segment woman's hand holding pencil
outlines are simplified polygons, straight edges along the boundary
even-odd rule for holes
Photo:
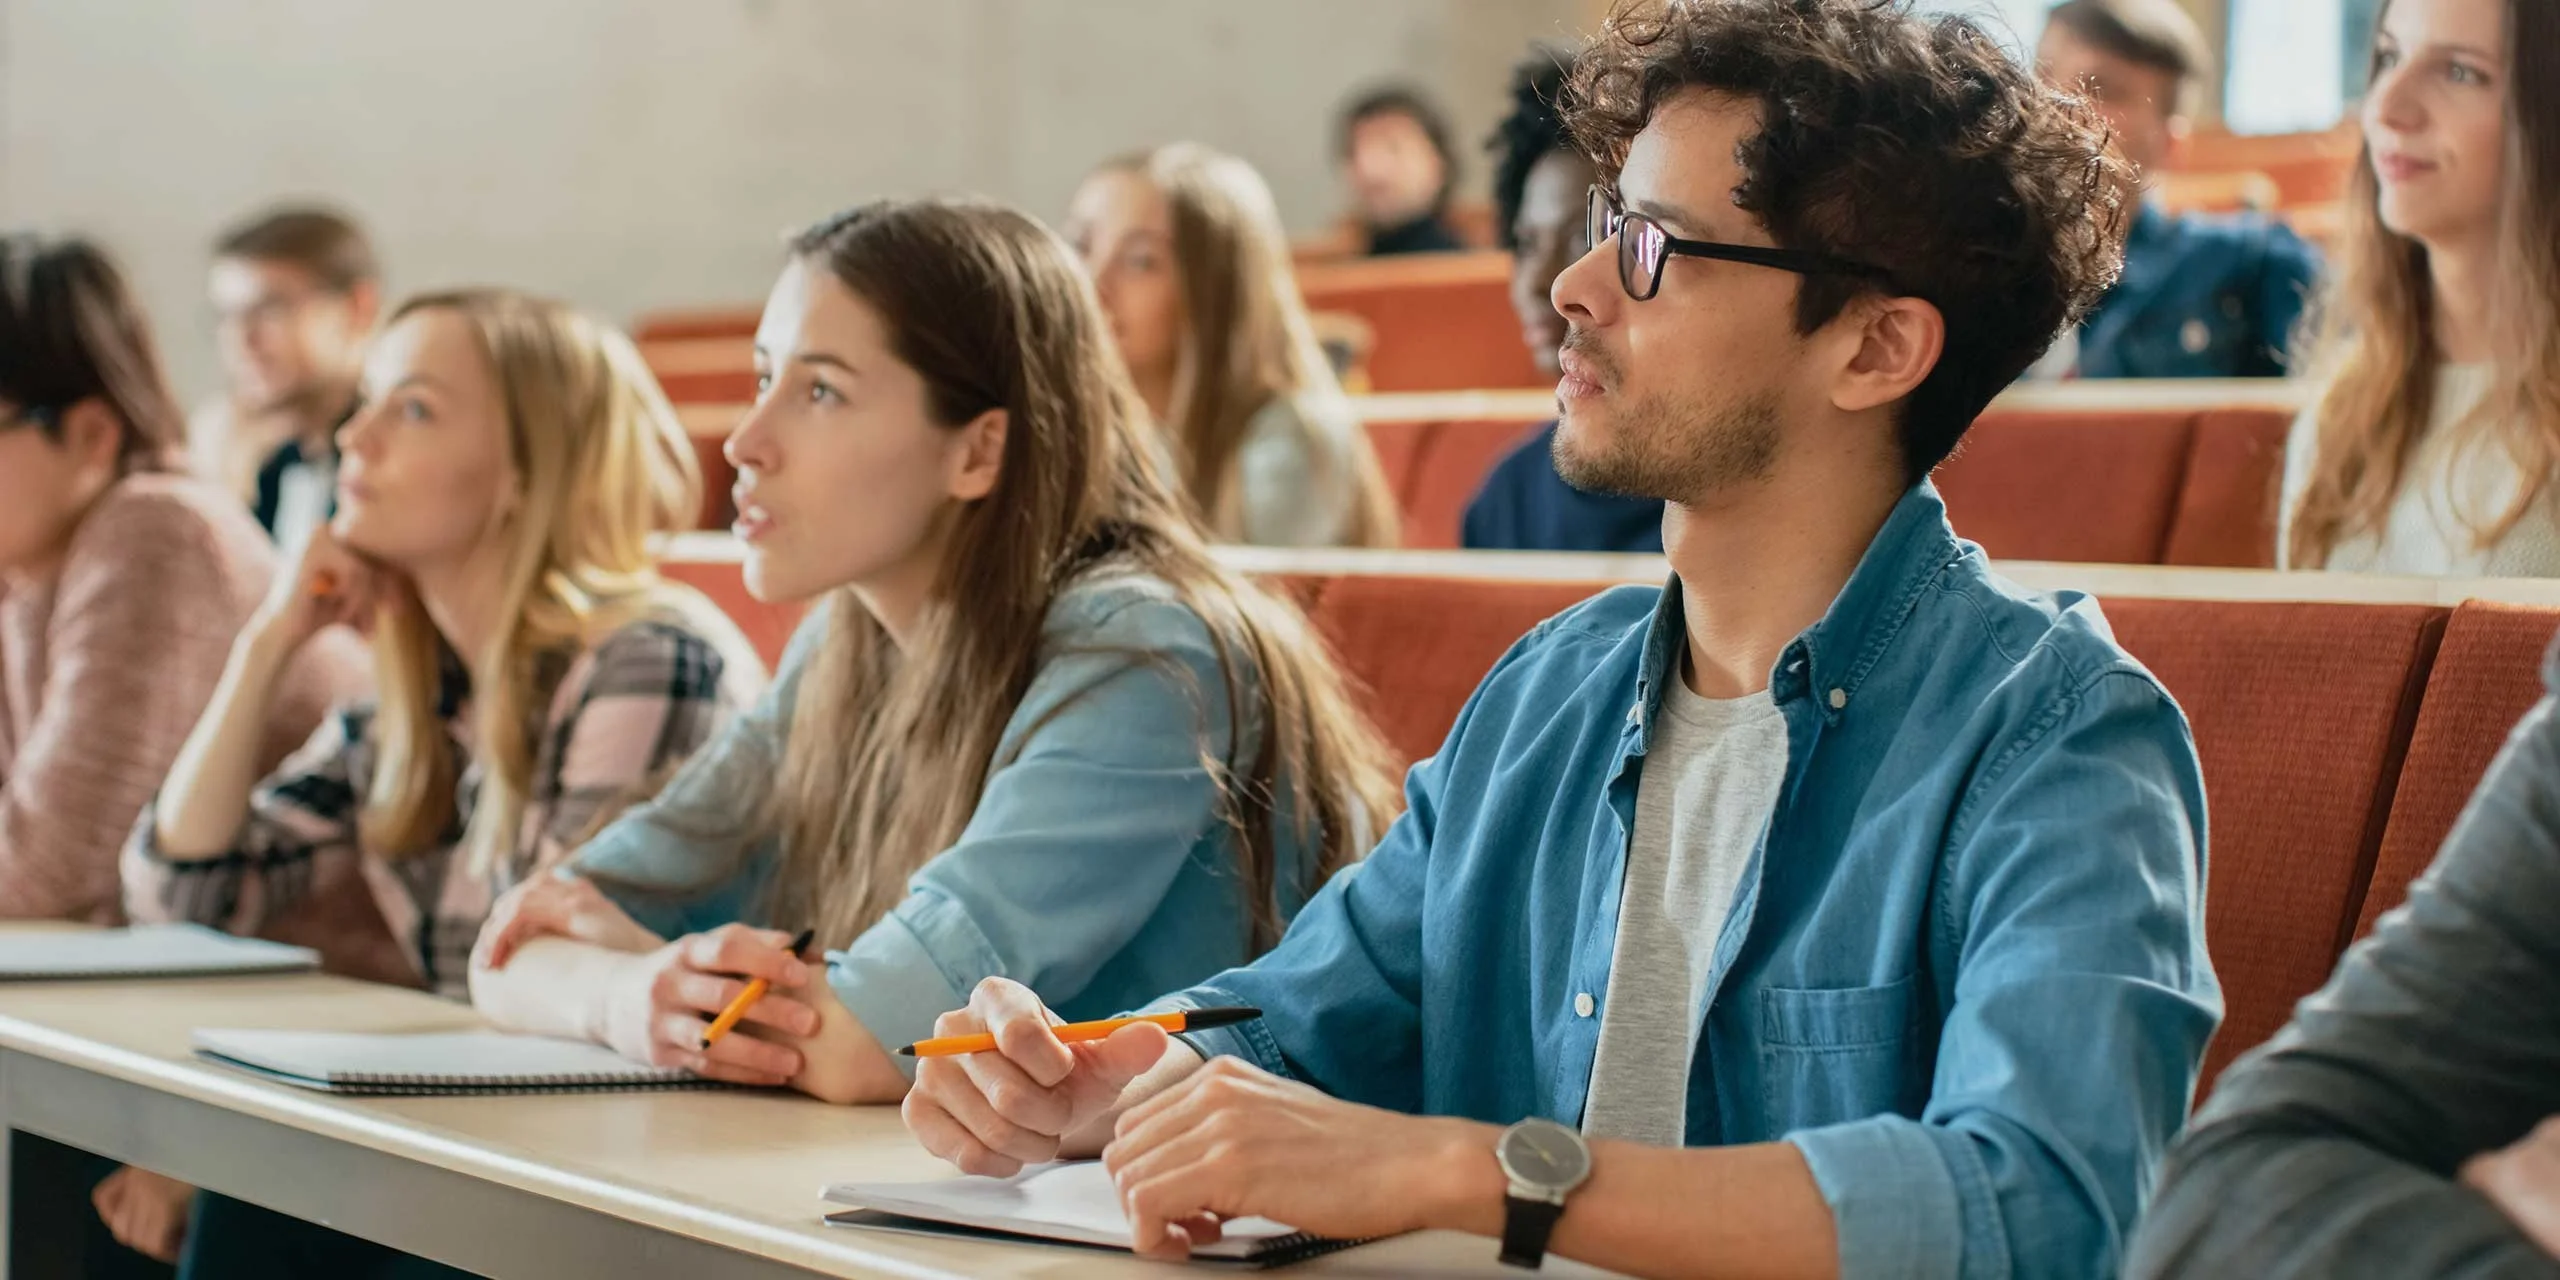
[[[821,978],[817,966],[802,957],[807,941],[776,931],[733,925],[676,940],[654,951],[625,958],[605,998],[603,1038],[610,1046],[634,1060],[692,1071],[711,1080],[780,1088],[802,1072],[801,1052],[774,1040],[812,1036],[819,1028],[819,1015],[801,994]]]

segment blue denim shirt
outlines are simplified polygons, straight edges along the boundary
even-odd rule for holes
[[[1058,595],[1045,621],[1043,660],[1005,728],[975,811],[957,841],[921,866],[897,909],[826,958],[833,990],[876,1038],[891,1046],[927,1037],[938,1014],[964,1005],[974,984],[991,975],[1017,979],[1071,1018],[1105,1017],[1250,958],[1249,901],[1207,759],[1227,759],[1232,736],[1221,654],[1206,623],[1157,579],[1125,574],[1089,580]],[[668,938],[739,920],[796,930],[811,910],[765,900],[779,848],[768,813],[801,680],[828,626],[823,607],[798,628],[767,697],[690,762],[653,801],[630,810],[564,864],[564,874],[590,874],[643,925]],[[1274,823],[1279,913],[1284,921],[1303,904],[1314,852],[1295,839],[1296,821],[1284,803]],[[1244,698],[1245,743],[1258,736],[1259,695]]]
[[[2280,377],[2286,373],[2288,345],[2322,269],[2318,251],[2285,226],[2254,215],[2175,215],[2146,201],[2129,231],[2122,277],[2089,314],[2078,332],[2078,375],[2088,378]]]
[[[2113,1274],[2163,1148],[2182,1124],[2221,1005],[2203,929],[2205,796],[2185,718],[2152,676],[2116,645],[2092,599],[2030,594],[1992,575],[1979,548],[1955,540],[1933,487],[1921,484],[1903,499],[1824,618],[1785,649],[1770,678],[1790,739],[1782,794],[1715,945],[1690,1076],[1686,1140],[1696,1146],[1788,1140],[1800,1149],[1832,1211],[1846,1276],[2094,1278]],[[1621,587],[1544,623],[1505,655],[1471,698],[1441,750],[1408,776],[1409,810],[1368,860],[1320,890],[1275,951],[1159,1006],[1259,1005],[1261,1021],[1194,1035],[1204,1051],[1237,1055],[1363,1104],[1506,1124],[1533,1115],[1579,1124],[1605,1009],[1628,843],[1651,730],[1686,640],[1679,592]]]

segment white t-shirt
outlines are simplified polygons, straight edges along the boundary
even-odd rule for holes
[[[1687,1087],[1712,956],[1741,878],[1777,804],[1788,759],[1786,723],[1767,691],[1732,700],[1706,700],[1675,678],[1669,683],[1644,763],[1627,860],[1617,934],[1582,1129],[1586,1135],[1675,1147],[1683,1144]]]

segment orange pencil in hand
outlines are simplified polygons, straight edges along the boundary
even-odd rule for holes
[[[733,1030],[753,1005],[770,991],[770,983],[766,978],[758,977],[751,980],[736,998],[729,1003],[704,1031],[701,1044],[706,1049]],[[814,940],[814,929],[804,929],[790,944],[789,953],[797,959]]]
[[[310,595],[317,599],[327,599],[337,597],[341,592],[341,586],[335,573],[324,570],[314,574],[309,586]]]
[[[1062,1042],[1075,1043],[1100,1040],[1125,1027],[1139,1023],[1153,1023],[1172,1033],[1207,1029],[1257,1019],[1263,1015],[1258,1008],[1238,1007],[1189,1010],[1162,1014],[1136,1016],[1056,1026],[1051,1029]],[[983,1033],[924,1040],[901,1048],[899,1054],[921,1058],[955,1056],[995,1051],[998,1045],[991,1034]]]

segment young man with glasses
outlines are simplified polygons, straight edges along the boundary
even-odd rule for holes
[[[222,400],[197,412],[189,425],[190,449],[201,472],[240,491],[261,525],[284,547],[297,548],[334,507],[335,432],[355,406],[363,352],[380,309],[380,280],[375,254],[363,231],[345,215],[318,208],[286,208],[269,211],[225,233],[217,244],[208,282],[228,389]]]
[[[2183,1119],[2221,1000],[2204,950],[2204,789],[2185,720],[2154,679],[2113,642],[2093,601],[2008,585],[1951,532],[1927,475],[1978,412],[2110,281],[2131,184],[2084,107],[2043,90],[1978,29],[1869,0],[1724,0],[1616,22],[1577,63],[1573,126],[1599,166],[1598,244],[1553,287],[1566,320],[1557,462],[1575,485],[1666,498],[1667,588],[1615,590],[1541,625],[1501,660],[1407,788],[1409,807],[1370,859],[1321,890],[1268,956],[1165,1001],[1162,1007],[1258,1006],[1260,1019],[1171,1041],[1150,1025],[1070,1048],[1023,987],[990,981],[944,1029],[993,1029],[1001,1052],[924,1062],[905,1114],[927,1148],[976,1173],[1103,1147],[1143,1251],[1177,1255],[1239,1214],[1344,1238],[1441,1227],[1501,1238],[1505,1257],[1533,1264],[1545,1251],[1635,1273],[2084,1277],[2112,1274],[2161,1150]]]

